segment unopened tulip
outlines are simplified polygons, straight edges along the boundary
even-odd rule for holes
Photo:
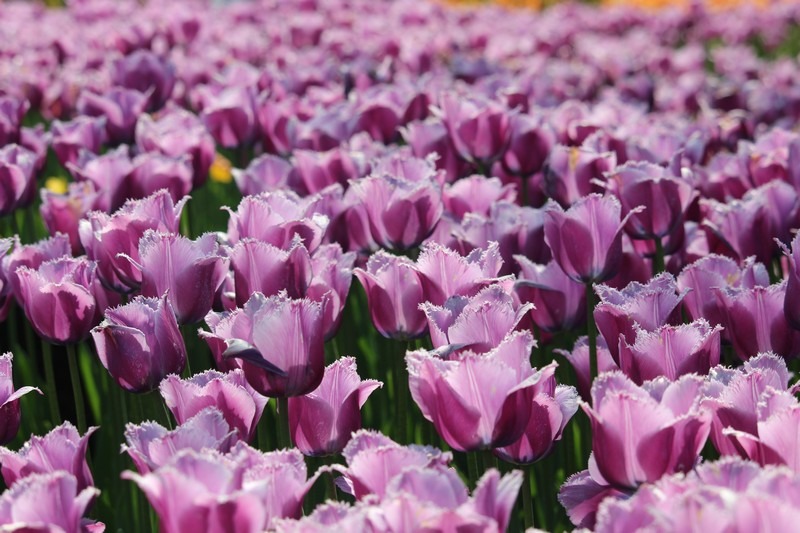
[[[161,108],[171,96],[176,82],[176,74],[174,65],[168,61],[147,50],[138,50],[115,62],[112,67],[111,77],[113,85],[150,94],[148,109],[153,110]]]
[[[569,330],[578,325],[584,320],[585,310],[585,286],[569,278],[553,260],[546,265],[535,264],[524,256],[518,255],[514,257],[519,265],[521,272],[515,284],[515,291],[522,302],[532,304],[530,314],[533,321],[542,331],[551,332]]]
[[[418,307],[425,299],[421,276],[414,263],[405,257],[392,255],[383,251],[378,251],[372,255],[368,261],[365,269],[357,268],[353,271],[366,292],[370,314],[374,326],[385,337],[399,339],[410,339],[420,336],[426,331],[427,325],[424,314]]]
[[[160,392],[166,404],[179,424],[182,424],[209,406],[214,407],[220,411],[230,427],[237,432],[239,439],[248,442],[253,440],[257,426],[267,403],[267,398],[256,392],[247,382],[241,369],[235,369],[224,374],[213,370],[209,370],[186,379],[182,379],[176,375],[169,375],[159,385]]]
[[[171,373],[181,373],[186,363],[186,349],[171,305],[165,295],[159,298],[136,297],[127,304],[106,311],[104,321],[91,331],[100,361],[118,385],[130,392],[146,392],[155,389],[162,379]]]
[[[166,294],[180,324],[200,322],[211,309],[214,297],[226,274],[229,260],[220,254],[216,234],[206,233],[193,241],[178,234],[157,232],[152,230],[147,230],[139,241],[139,262],[132,261],[141,271],[142,282],[140,291],[143,296],[155,298]]]
[[[73,255],[79,255],[84,251],[79,236],[79,221],[84,218],[89,212],[100,209],[100,197],[92,182],[86,181],[69,184],[66,194],[55,193],[45,188],[41,189],[41,204],[39,208],[45,227],[52,236],[61,233],[68,236]]]
[[[351,357],[344,357],[327,366],[321,383],[317,389],[303,396],[289,398],[288,413],[292,442],[306,455],[314,456],[335,454],[342,451],[353,433],[361,428],[361,409],[372,392],[383,385],[379,380],[361,380],[358,374],[355,359]]]
[[[30,103],[24,99],[20,99],[10,96],[4,95],[0,97],[0,146],[4,146],[20,142],[20,132],[24,116],[30,107]]]
[[[97,94],[86,90],[82,91],[77,101],[77,109],[83,116],[98,117],[105,117],[105,130],[111,142],[115,144],[129,143],[133,141],[137,118],[143,115],[147,106],[150,94],[131,89],[113,88],[102,94]]]
[[[28,197],[30,192],[35,186],[36,158],[34,153],[16,144],[10,144],[0,147],[0,183],[3,193],[0,197],[0,216],[4,216],[29,203]]]
[[[191,192],[193,184],[193,171],[190,158],[187,154],[179,158],[175,158],[156,153],[144,153],[135,157],[132,162],[133,167],[129,179],[128,198],[145,198],[162,189],[166,189],[170,194],[174,202],[178,202],[182,198]]]
[[[19,400],[24,395],[34,391],[41,392],[38,388],[30,386],[21,387],[15,391],[12,379],[12,361],[13,357],[11,353],[6,353],[0,356],[0,444],[6,444],[15,438],[19,430],[21,419]]]
[[[78,490],[82,490],[95,484],[86,459],[89,437],[99,428],[91,427],[82,437],[74,426],[67,421],[43,436],[32,436],[17,453],[0,446],[0,459],[2,476],[6,486],[11,487],[31,474],[48,473],[59,471],[66,471],[77,479]]]
[[[502,156],[507,148],[511,135],[510,112],[493,101],[465,97],[451,91],[442,95],[440,101],[442,120],[454,145],[460,156],[468,161],[475,162],[487,166]]]

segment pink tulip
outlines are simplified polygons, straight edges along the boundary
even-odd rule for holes
[[[12,355],[10,352],[0,355],[0,444],[7,444],[15,438],[19,430],[21,419],[19,400],[22,396],[34,391],[42,394],[38,388],[30,386],[25,386],[15,390],[12,378]]]

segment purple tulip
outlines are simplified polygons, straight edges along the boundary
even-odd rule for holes
[[[183,109],[172,109],[155,119],[147,115],[141,115],[137,121],[135,134],[137,147],[144,152],[157,152],[173,158],[179,158],[185,155],[190,155],[193,169],[193,186],[198,187],[204,184],[209,174],[209,170],[215,157],[216,149],[213,139],[197,116]]]
[[[99,321],[103,311],[110,303],[96,275],[96,264],[84,257],[80,258],[63,257],[42,263],[37,270],[23,266],[16,269],[22,306],[28,319],[37,333],[49,342],[57,344],[69,344],[79,342],[87,337],[90,331]]]
[[[129,176],[128,198],[144,198],[162,189],[166,189],[175,203],[182,198],[191,192],[193,184],[193,169],[191,165],[191,159],[187,154],[179,158],[174,158],[157,153],[144,153],[135,157],[132,162],[133,168]]]
[[[28,197],[35,187],[36,177],[36,159],[34,153],[16,144],[9,144],[0,148],[0,197],[0,216],[8,215],[18,208],[27,205],[30,201]]]
[[[204,531],[215,533],[233,531],[256,532],[271,529],[272,521],[278,518],[298,518],[302,512],[303,498],[317,477],[306,480],[306,469],[302,454],[296,450],[283,450],[264,454],[240,443],[225,455],[208,451],[200,453],[192,450],[182,450],[163,466],[143,476],[129,471],[123,473],[123,478],[133,480],[145,494],[159,516],[161,532],[176,533],[186,531]]]
[[[617,158],[613,152],[597,152],[589,147],[570,147],[557,144],[550,153],[544,173],[544,187],[548,196],[563,206],[569,206],[575,204],[582,198],[602,191],[601,183],[605,181],[605,173],[611,171],[617,163]]]
[[[700,319],[693,322],[676,326],[664,325],[653,331],[642,330],[635,324],[636,342],[630,345],[622,333],[619,339],[619,364],[622,371],[637,384],[663,376],[673,382],[681,376],[692,373],[703,375],[708,374],[710,369],[718,364],[720,359],[720,336],[721,326],[711,327],[706,320]]]
[[[255,105],[255,97],[251,88],[246,87],[230,86],[218,92],[214,90],[203,87],[199,93],[201,101],[200,105],[202,121],[217,143],[226,148],[250,145],[253,141],[257,130],[257,123]]]
[[[392,255],[383,251],[379,251],[370,256],[365,269],[357,268],[353,271],[366,292],[370,314],[375,328],[385,337],[403,340],[416,338],[424,333],[427,327],[424,313],[418,307],[425,300],[421,276],[414,263],[405,257]]]
[[[465,97],[452,92],[446,92],[440,98],[441,110],[438,110],[454,145],[460,156],[470,162],[478,162],[486,167],[501,157],[507,148],[511,135],[510,113],[505,109],[493,101]]]
[[[592,407],[584,403],[580,405],[591,420],[593,454],[590,458],[590,473],[596,482],[624,489],[635,488],[640,484],[655,481],[665,474],[689,471],[694,467],[710,431],[711,413],[700,404],[703,379],[689,374],[672,383],[663,378],[645,383],[641,388],[619,371],[600,375],[592,384]]]
[[[91,426],[81,438],[75,427],[66,421],[43,436],[32,436],[17,453],[0,446],[1,471],[6,486],[10,487],[31,475],[65,471],[76,478],[79,491],[92,486],[94,481],[86,459],[89,438],[98,428]]]
[[[70,183],[66,194],[55,193],[45,188],[41,189],[41,204],[39,209],[46,229],[53,237],[59,233],[68,235],[72,253],[79,256],[83,251],[79,235],[79,222],[91,211],[99,209],[99,194],[92,183],[93,182]]]
[[[593,379],[590,375],[590,354],[587,336],[581,336],[575,342],[571,352],[559,349],[554,350],[554,352],[566,358],[573,368],[576,376],[576,385],[581,397],[585,401],[590,401],[591,397],[590,391]],[[596,345],[597,356],[598,374],[619,370],[619,367],[613,358],[603,337],[597,337],[597,347]]]
[[[210,322],[211,332],[199,332],[209,344],[216,359],[224,361],[234,358],[243,369],[248,382],[257,392],[270,397],[288,397],[304,395],[316,389],[323,377],[324,365],[323,332],[322,328],[323,312],[322,305],[307,299],[290,299],[283,293],[268,297],[256,291],[242,308],[234,310],[219,320]],[[281,350],[273,350],[276,344],[282,346]]]
[[[79,234],[88,257],[98,262],[98,275],[106,286],[123,293],[139,287],[142,280],[141,272],[125,256],[139,263],[138,243],[147,229],[168,233],[178,233],[182,209],[189,198],[185,197],[179,203],[174,203],[169,193],[162,190],[144,199],[128,201],[123,207],[112,215],[100,212],[92,212],[88,214],[87,219],[79,223]]]
[[[558,500],[566,511],[571,521],[575,526],[592,529],[594,528],[598,510],[601,504],[606,500],[623,499],[629,496],[628,491],[621,491],[611,486],[599,483],[593,480],[588,469],[570,476],[559,489]]]
[[[267,403],[267,398],[256,392],[247,382],[241,369],[236,369],[224,374],[211,370],[193,376],[187,379],[182,379],[176,375],[168,375],[159,385],[160,392],[166,404],[179,424],[182,424],[208,407],[214,407],[220,411],[228,425],[238,433],[239,439],[248,442],[253,440],[257,426]]]
[[[795,329],[800,329],[800,260],[800,236],[796,236],[791,243],[791,251],[781,244],[783,252],[788,258],[786,294],[784,301],[784,312],[786,319],[791,327]]]
[[[542,170],[546,160],[553,149],[556,142],[555,133],[546,121],[540,117],[524,114],[514,114],[510,120],[511,135],[508,148],[502,159],[503,167],[511,174],[527,178]]]
[[[318,388],[306,395],[289,398],[288,413],[292,441],[303,454],[314,456],[336,454],[342,452],[352,433],[362,428],[360,410],[372,392],[384,384],[378,380],[361,380],[358,374],[355,359],[351,357],[344,357],[326,367],[323,378]]]
[[[143,115],[148,104],[151,94],[130,89],[118,88],[113,88],[103,94],[98,94],[88,91],[82,91],[76,103],[78,112],[85,116],[105,118],[105,130],[110,140],[114,145],[133,142],[137,119]]]
[[[433,243],[428,243],[422,250],[417,261],[417,270],[421,273],[425,299],[435,305],[443,305],[447,299],[453,296],[473,296],[486,287],[501,280],[498,276],[499,271],[503,263],[499,253],[498,243],[492,243],[485,249],[475,249],[465,257],[452,249]]]
[[[132,392],[147,392],[156,388],[162,379],[171,373],[181,373],[186,363],[186,349],[171,305],[165,295],[160,298],[146,298],[139,295],[127,304],[106,311],[104,321],[91,331],[99,359],[116,383],[125,390]]]
[[[427,318],[433,348],[467,349],[476,353],[485,353],[494,349],[509,334],[516,329],[523,318],[531,308],[531,304],[516,306],[513,298],[499,285],[491,285],[472,297],[453,296],[447,300],[443,306],[436,306],[428,302],[420,305]]]
[[[83,150],[98,154],[107,140],[104,120],[85,116],[80,116],[69,122],[54,121],[51,127],[52,141],[52,147],[62,165],[75,164],[78,159],[79,152]]]
[[[728,332],[736,354],[743,361],[761,352],[771,351],[786,358],[792,358],[800,354],[800,333],[789,326],[783,310],[787,284],[785,280],[779,283],[768,286],[758,286],[751,288],[735,288],[725,287],[712,289],[723,313],[723,325]]]
[[[713,413],[711,438],[716,449],[723,455],[740,455],[764,463],[764,457],[754,455],[750,456],[748,452],[759,451],[759,424],[763,421],[762,414],[770,414],[771,406],[764,400],[775,393],[795,393],[796,387],[789,387],[790,374],[783,359],[770,352],[759,354],[748,360],[739,368],[731,369],[722,366],[712,369],[704,393],[706,397],[702,403]]]
[[[30,107],[28,100],[22,99],[18,99],[12,96],[0,95],[0,147],[20,142],[20,133],[23,119]]]
[[[380,433],[368,430],[360,430],[355,432],[342,453],[347,463],[347,469],[334,464],[333,469],[342,473],[344,477],[337,479],[337,486],[360,501],[372,493],[380,497],[384,496],[391,481],[405,470],[416,467],[427,468],[447,467],[452,458],[451,453],[444,453],[435,448],[416,445],[402,446]]]
[[[130,456],[139,474],[145,475],[168,463],[179,451],[186,449],[197,451],[214,450],[224,453],[228,452],[234,439],[234,434],[221,412],[213,407],[207,407],[183,422],[171,431],[154,422],[145,422],[139,425],[126,424],[125,433],[126,444],[122,445],[121,450]]]
[[[445,209],[457,219],[461,220],[466,213],[475,213],[481,215],[488,216],[493,205],[497,202],[504,200],[510,202],[514,202],[517,194],[511,185],[505,185],[497,178],[489,178],[479,175],[474,175],[459,180],[452,184],[445,186],[442,197]]]
[[[570,279],[561,269],[555,261],[551,261],[546,265],[535,264],[523,255],[517,255],[513,257],[519,265],[521,272],[514,286],[517,295],[522,302],[532,304],[530,314],[533,321],[543,332],[554,332],[572,329],[581,324],[584,319],[586,302],[585,293],[585,286]]]
[[[5,278],[18,303],[22,306],[22,295],[16,271],[20,267],[24,266],[36,270],[46,261],[70,256],[70,245],[68,237],[63,234],[57,234],[53,237],[28,245],[22,245],[18,237],[14,238],[14,248],[11,253],[2,257],[2,271]],[[3,293],[8,289],[4,286]]]
[[[178,234],[157,232],[152,230],[146,230],[139,242],[138,248],[139,262],[129,259],[141,272],[141,295],[154,298],[166,295],[175,313],[179,324],[200,322],[211,309],[214,297],[226,274],[228,267],[228,258],[221,256],[215,233],[205,233],[193,241]]]
[[[167,60],[161,58],[152,52],[145,50],[138,50],[115,62],[112,67],[111,77],[113,85],[150,94],[148,107],[149,111],[161,108],[171,96],[176,82],[176,75],[174,66]]]
[[[293,155],[294,170],[297,179],[309,193],[314,194],[321,191],[327,187],[336,183],[346,186],[349,180],[362,177],[366,172],[365,163],[359,160],[358,154],[354,154],[340,147],[324,152],[319,152],[308,150],[294,150]]]
[[[308,251],[312,252],[320,245],[329,221],[328,217],[313,211],[313,207],[295,194],[287,191],[277,191],[256,196],[248,196],[242,199],[235,212],[227,208],[230,215],[228,226],[228,235],[233,245],[240,240],[248,237],[269,243],[279,248],[286,249],[292,244],[296,236],[300,238]]]
[[[400,130],[415,157],[422,158],[428,157],[431,153],[436,153],[439,157],[436,161],[436,169],[445,171],[447,181],[452,183],[464,175],[468,163],[461,159],[443,123],[437,119],[427,119],[429,120],[412,122]]]
[[[622,259],[622,230],[630,216],[636,213],[638,209],[631,210],[625,217],[621,219],[621,205],[615,197],[592,194],[578,200],[565,213],[559,206],[553,206],[546,211],[547,216],[544,227],[545,239],[553,254],[553,258],[571,279],[584,283],[596,283],[610,279],[618,272]]]
[[[605,339],[614,360],[619,363],[619,348],[620,336],[624,337],[628,344],[633,344],[636,340],[636,325],[646,331],[653,331],[668,323],[676,321],[679,310],[679,304],[688,291],[678,292],[675,280],[671,274],[663,273],[651,279],[646,285],[634,281],[620,291],[602,284],[595,288],[600,300],[594,311],[594,317],[598,330]]]
[[[90,181],[101,196],[97,202],[100,210],[107,212],[113,212],[123,205],[130,195],[130,175],[134,168],[127,145],[123,145],[102,155],[95,155],[87,151],[82,151],[75,163],[68,163],[67,167],[78,181]]]
[[[441,436],[453,448],[460,451],[470,451],[511,445],[521,437],[529,421],[536,384],[547,375],[544,370],[537,371],[530,366],[530,352],[535,342],[529,332],[515,332],[506,337],[496,348],[485,354],[464,351],[449,361],[422,350],[408,353],[406,357],[409,373],[409,385],[412,396],[426,419],[432,422]]]
[[[342,315],[349,292],[353,277],[353,268],[357,255],[353,252],[343,253],[341,247],[336,243],[319,246],[312,256],[311,261],[313,276],[305,294],[306,297],[323,305],[323,322],[326,341],[334,337],[338,330],[342,319]]]
[[[432,181],[413,182],[386,174],[375,175],[352,182],[351,186],[365,207],[372,236],[376,242],[390,249],[403,250],[416,247],[431,233],[441,217],[443,210],[440,187]]]
[[[105,528],[103,523],[87,521],[83,518],[101,491],[93,487],[81,488],[73,475],[64,471],[57,471],[47,474],[34,474],[17,483],[14,487],[4,492],[0,498],[0,525],[19,531],[56,531],[66,533],[82,533],[86,531],[101,531]]]
[[[234,277],[236,300],[237,306],[243,306],[253,293],[260,292],[267,296],[272,296],[284,290],[290,298],[301,298],[305,296],[313,275],[311,257],[299,238],[295,239],[291,248],[285,251],[265,242],[250,238],[246,238],[239,241],[229,252],[231,267]]]
[[[555,374],[556,365],[552,364],[541,369],[542,377],[534,387],[534,391],[531,408],[531,414],[527,425],[520,439],[508,446],[498,448],[494,450],[495,455],[506,461],[522,464],[529,464],[537,461],[548,454],[556,441],[560,440],[567,423],[577,411],[579,406],[579,399],[577,391],[573,386],[556,385]]]
[[[293,166],[283,158],[270,154],[263,154],[250,162],[245,170],[232,169],[233,177],[236,184],[243,196],[256,195],[262,193],[289,188],[293,178]]]
[[[15,438],[19,430],[21,419],[19,400],[24,395],[34,391],[41,393],[37,387],[27,386],[15,390],[12,378],[12,363],[13,355],[9,352],[0,356],[0,444],[7,444]]]
[[[641,206],[646,209],[631,216],[625,229],[633,239],[662,239],[673,231],[682,222],[687,209],[694,198],[694,189],[691,181],[684,176],[676,177],[662,167],[647,162],[630,162],[616,168],[608,174],[607,189],[620,200],[624,215]]]

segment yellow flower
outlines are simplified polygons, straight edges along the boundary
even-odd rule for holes
[[[59,194],[66,194],[68,189],[68,182],[65,177],[55,176],[50,176],[45,181],[45,188],[54,193]]]
[[[232,166],[230,161],[221,154],[217,153],[215,159],[210,168],[210,179],[216,182],[226,184],[232,182]]]

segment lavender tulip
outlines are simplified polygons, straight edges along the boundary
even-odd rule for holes
[[[36,161],[34,153],[16,144],[10,144],[0,147],[0,189],[3,193],[0,197],[0,216],[4,216],[29,203],[28,197],[35,186],[35,167]]]
[[[270,154],[264,154],[252,160],[245,170],[233,169],[233,176],[238,188],[243,196],[256,195],[262,193],[288,188],[293,176],[293,166],[283,158]]]
[[[573,280],[585,283],[597,283],[611,278],[618,272],[622,258],[622,236],[621,231],[630,216],[636,213],[638,209],[631,210],[625,217],[621,219],[621,205],[615,197],[592,194],[578,200],[565,212],[556,206],[546,210],[547,218],[545,222],[545,239],[553,254],[555,260],[566,274]]]
[[[139,262],[130,259],[134,266],[140,270],[142,282],[140,291],[143,296],[154,298],[166,295],[176,315],[179,324],[195,323],[201,320],[211,309],[215,294],[222,283],[228,267],[228,258],[221,256],[215,233],[206,233],[193,241],[180,235],[146,230],[139,242],[138,248]]]
[[[20,132],[23,119],[30,107],[28,100],[15,98],[16,97],[4,95],[0,97],[0,146],[5,146],[14,143],[18,143],[20,139]]]
[[[520,266],[521,272],[514,286],[517,295],[522,302],[532,304],[530,314],[533,321],[542,331],[553,332],[572,329],[576,326],[580,325],[585,314],[585,287],[566,276],[556,262],[552,261],[545,265],[535,264],[524,256],[518,255],[513,257]]]
[[[98,428],[92,427],[81,437],[76,428],[66,421],[43,436],[32,436],[17,453],[0,446],[0,471],[7,486],[11,487],[31,475],[64,471],[75,477],[79,491],[94,485],[94,481],[86,459],[89,438]]]
[[[550,153],[544,173],[544,187],[548,196],[563,206],[569,206],[577,203],[580,199],[593,193],[601,192],[601,185],[605,180],[604,175],[616,166],[617,158],[613,152],[597,152],[588,147],[570,147],[557,144]]]
[[[83,518],[100,491],[93,487],[80,487],[74,476],[63,470],[46,474],[34,474],[26,478],[4,493],[0,498],[0,525],[19,531],[57,531],[67,533],[81,533],[88,530],[102,531],[105,526],[98,522],[88,522]]]
[[[59,344],[70,344],[78,342],[88,337],[89,332],[99,321],[103,311],[110,303],[96,276],[96,264],[84,258],[63,258],[45,262],[36,270],[23,266],[16,269],[16,273],[22,305],[26,315],[37,333],[49,342]]]
[[[134,134],[138,117],[143,115],[151,95],[151,92],[143,93],[134,89],[113,88],[107,92],[99,94],[83,90],[76,103],[79,112],[83,115],[93,117],[105,117],[105,130],[111,142],[115,144],[130,143],[134,138]]]
[[[46,261],[70,256],[70,243],[68,237],[63,234],[57,234],[53,237],[28,245],[22,245],[17,236],[14,241],[14,248],[10,254],[2,256],[2,271],[18,303],[22,303],[22,295],[16,271],[20,267],[24,266],[36,270]]]
[[[786,319],[791,327],[797,330],[800,329],[800,299],[798,299],[800,288],[800,275],[798,258],[800,257],[800,236],[796,236],[791,244],[791,251],[782,245],[783,252],[788,258],[788,266],[786,292],[786,296],[784,300],[784,312]]]
[[[231,270],[233,271],[237,305],[243,306],[253,293],[260,292],[269,297],[285,290],[289,297],[300,298],[305,296],[313,275],[311,257],[299,238],[295,238],[289,250],[283,250],[265,242],[249,238],[245,238],[239,241],[230,251]]]
[[[165,295],[160,298],[136,297],[128,304],[107,310],[104,321],[91,331],[100,361],[118,385],[130,392],[146,392],[154,389],[165,376],[172,373],[181,373],[186,363],[186,349],[171,305]]]
[[[289,397],[307,394],[319,386],[324,372],[324,359],[322,323],[323,314],[322,305],[307,299],[296,300],[288,298],[284,293],[268,297],[256,291],[242,308],[235,310],[223,318],[210,324],[212,331],[199,333],[209,344],[217,360],[238,359],[237,364],[243,368],[247,380],[256,391],[270,397]],[[276,342],[282,348],[275,351]]]
[[[527,178],[542,170],[546,160],[556,142],[555,133],[546,121],[541,118],[524,114],[514,114],[510,120],[511,136],[507,150],[502,159],[503,167],[511,174]]]
[[[448,91],[440,97],[440,104],[441,108],[440,113],[449,135],[460,156],[466,160],[487,166],[502,156],[507,148],[511,136],[510,113],[492,101],[484,101],[464,97]]]
[[[516,194],[512,186],[503,184],[498,178],[489,178],[479,175],[475,175],[459,180],[445,187],[442,196],[443,203],[446,210],[459,220],[463,218],[466,213],[475,213],[481,215],[488,215],[492,206],[497,202],[502,200],[513,202],[516,198]]]
[[[530,367],[530,351],[535,343],[529,332],[511,333],[493,350],[485,354],[463,351],[453,360],[445,361],[433,354],[423,351],[410,352],[406,357],[409,373],[409,385],[412,396],[426,418],[434,424],[439,433],[451,447],[460,451],[473,451],[481,449],[508,446],[521,438],[530,417],[535,386],[547,373],[543,370],[537,371]],[[476,387],[467,385],[469,383],[484,383]]]
[[[45,188],[41,189],[41,204],[39,209],[46,229],[52,235],[60,234],[68,235],[72,253],[79,256],[83,251],[79,235],[79,221],[85,217],[89,212],[100,208],[99,201],[100,197],[92,182],[69,183],[66,194],[60,194],[52,192]]]
[[[179,158],[174,158],[155,153],[144,153],[135,157],[132,162],[133,168],[129,177],[128,198],[145,198],[162,189],[166,189],[175,203],[182,198],[191,192],[193,184],[193,171],[190,157],[186,155]]]
[[[590,353],[587,336],[581,336],[575,342],[571,352],[559,349],[554,350],[554,352],[566,358],[572,366],[576,376],[576,385],[581,397],[585,401],[590,401],[591,397],[590,391],[593,379],[590,375]],[[619,367],[613,358],[603,337],[602,336],[597,339],[597,344],[596,348],[597,356],[598,374],[619,370]]]
[[[116,149],[101,155],[95,155],[87,151],[82,151],[75,163],[68,163],[67,167],[78,181],[90,181],[101,195],[97,203],[102,211],[111,212],[116,210],[125,203],[129,196],[129,187],[130,175],[134,168],[126,145],[122,145]]]
[[[465,257],[451,249],[434,243],[430,243],[423,247],[417,262],[417,268],[422,276],[425,298],[435,305],[443,305],[446,300],[453,296],[472,296],[485,287],[500,281],[498,274],[502,265],[502,261],[497,243],[492,243],[485,249],[475,249]]]
[[[169,375],[159,384],[159,390],[166,404],[179,424],[182,424],[206,408],[213,407],[219,410],[230,427],[237,432],[239,439],[248,442],[253,440],[257,425],[267,404],[267,398],[256,392],[247,382],[241,369],[236,369],[224,374],[211,370],[195,375],[187,379],[182,379],[175,375]]]
[[[233,432],[220,411],[212,407],[208,407],[182,422],[173,430],[169,430],[154,422],[145,422],[139,425],[126,424],[125,433],[126,444],[121,445],[121,451],[128,453],[140,475],[145,475],[168,463],[179,451],[186,449],[197,451],[212,450],[227,454],[235,438]]]
[[[201,117],[206,127],[219,145],[228,148],[249,145],[254,139],[257,127],[254,94],[248,87],[228,87],[216,94],[210,90],[202,92]]]
[[[399,339],[410,339],[420,336],[426,331],[427,325],[424,314],[418,307],[425,300],[421,276],[414,263],[406,258],[378,251],[369,258],[365,269],[357,268],[353,272],[359,280],[366,293],[371,317],[374,327],[385,337]]]
[[[54,121],[51,127],[52,141],[52,147],[62,165],[73,164],[77,161],[80,151],[86,150],[97,155],[107,140],[104,120],[83,116],[68,122]]]
[[[166,60],[159,57],[152,52],[144,50],[138,50],[115,62],[112,69],[112,81],[114,85],[139,91],[143,93],[150,93],[148,109],[153,110],[161,108],[171,96],[176,82],[175,67]]]
[[[360,410],[372,392],[384,384],[378,380],[361,380],[357,372],[355,359],[351,357],[344,357],[327,366],[322,380],[318,388],[306,395],[290,398],[288,402],[290,430],[293,442],[303,454],[314,456],[335,454],[341,452],[349,440],[352,433],[362,428]]]
[[[12,356],[11,352],[0,355],[0,444],[7,444],[15,438],[19,430],[21,419],[19,400],[24,395],[34,391],[41,393],[37,387],[27,386],[15,390],[12,378]]]

